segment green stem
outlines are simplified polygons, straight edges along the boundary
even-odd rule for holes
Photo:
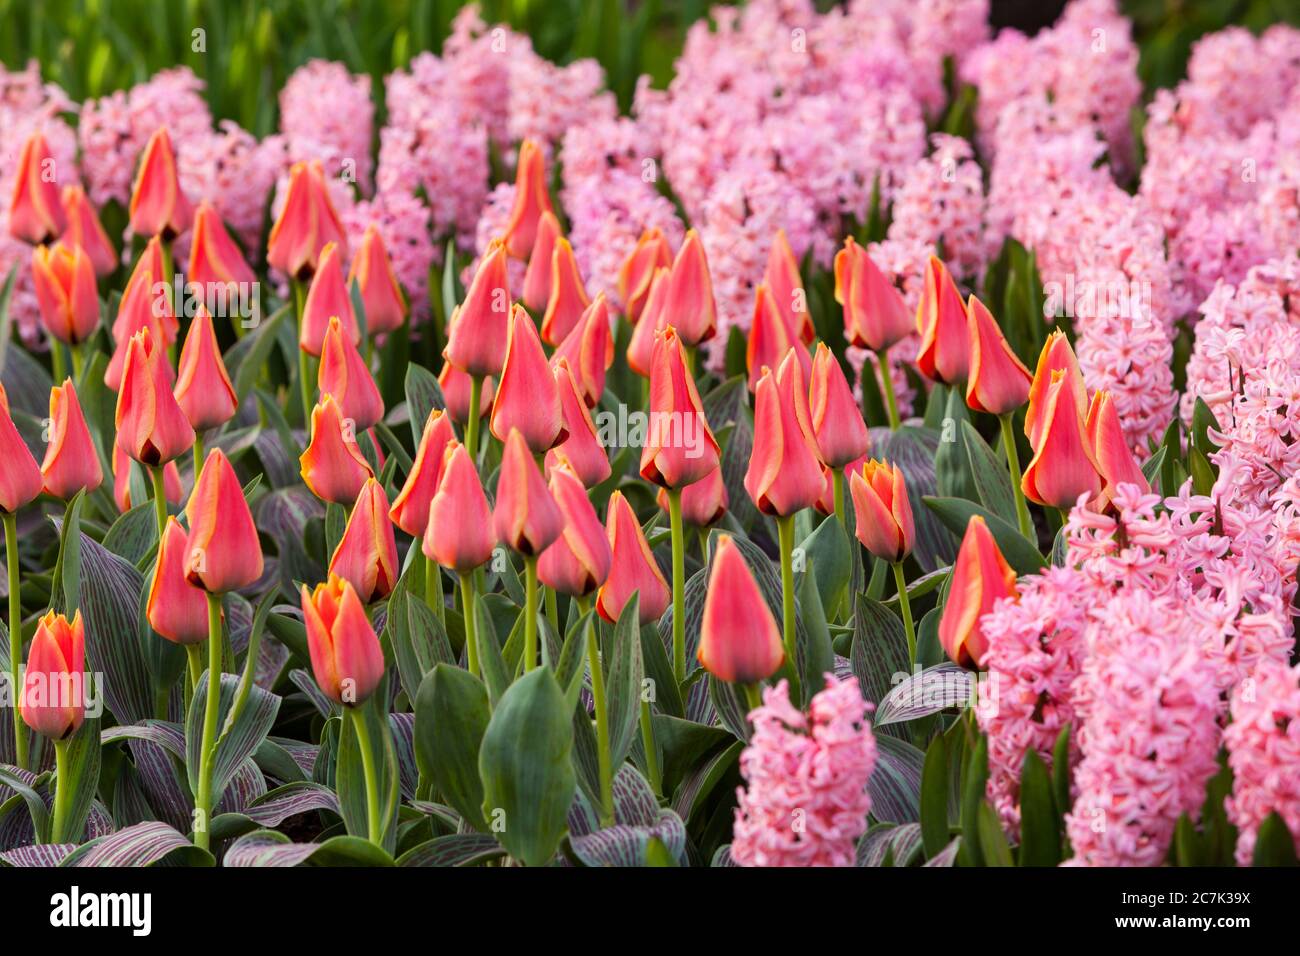
[[[685,363],[688,374],[693,378],[695,377],[696,360],[697,346],[693,346],[687,345],[684,350],[685,354]]]
[[[476,642],[476,592],[473,572],[460,575],[460,583],[468,670],[473,675],[477,676],[479,671],[478,656]]]
[[[586,627],[588,663],[591,675],[598,750],[598,761],[601,801],[600,820],[602,827],[614,826],[615,821],[613,790],[613,772],[610,745],[610,731],[604,678],[600,655],[598,638],[593,621],[588,619]],[[584,614],[588,611],[585,600],[579,607]]]
[[[72,362],[74,383],[80,385],[82,374],[84,367],[84,343],[74,343],[69,346]]]
[[[1036,540],[1032,521],[1022,487],[1022,479],[1017,446],[1012,423],[1012,412],[999,416],[1004,448],[1008,464],[1020,531],[1031,543]]]
[[[755,683],[745,683],[741,685],[745,695],[749,711],[751,712],[762,705],[761,693],[759,684]]]
[[[425,556],[425,595],[426,601],[434,612],[440,622],[445,623],[445,609],[441,577],[441,568],[437,563]]]
[[[890,430],[897,430],[901,424],[894,384],[889,370],[888,359],[888,348],[883,348],[877,351],[883,390],[885,394]]]
[[[199,684],[203,669],[203,663],[200,645],[196,644],[186,644],[186,648],[191,689],[196,690]]]
[[[794,515],[776,517],[778,531],[782,588],[783,622],[783,637],[787,662],[793,675],[797,675],[795,598],[793,574]]]
[[[223,644],[222,635],[222,604],[220,595],[208,593],[208,677],[201,747],[198,788],[194,826],[194,841],[196,846],[205,850],[209,849],[212,802],[212,781],[215,759],[215,745],[220,704]]]
[[[845,480],[845,469],[841,468],[832,469],[834,513],[843,528],[846,525],[844,490]]]
[[[899,598],[899,602],[907,639],[910,667],[914,667],[916,662],[916,639],[914,625],[902,562],[893,562],[892,567]]]
[[[544,600],[547,618],[552,628],[557,635],[563,636],[560,631],[558,607],[558,597],[554,589],[547,587],[544,591]]]
[[[159,539],[160,543],[167,525],[168,514],[165,487],[165,464],[150,466],[153,490],[153,498]]]
[[[19,769],[28,769],[28,736],[20,713],[19,700],[21,695],[23,652],[19,561],[16,513],[4,512],[3,516],[8,574],[9,614],[9,642],[11,687],[15,741],[15,760]]]
[[[685,563],[681,494],[681,489],[668,489],[671,538],[673,579],[672,583],[673,631],[672,643],[673,653],[673,675],[680,685],[686,678],[686,657],[684,603]]]
[[[366,722],[365,716],[355,707],[348,706],[344,708],[345,713],[351,721],[360,753],[366,789],[368,832],[368,841],[377,846],[382,846],[383,828],[380,806],[380,791],[377,774],[377,767],[373,751],[373,745]]]
[[[528,555],[525,559],[526,575],[525,633],[525,672],[529,672],[537,666],[537,644],[538,582],[537,571],[538,557]]]
[[[68,825],[68,819],[74,787],[68,763],[68,754],[69,740],[59,740],[54,742],[56,761],[56,787],[54,801],[54,811],[50,842],[54,844],[74,841],[76,835],[65,832]]]
[[[468,416],[464,432],[466,447],[477,468],[478,456],[478,435],[483,378],[479,376],[472,376],[471,385]]]
[[[648,780],[656,796],[662,795],[663,789],[653,726],[653,717],[649,701],[643,699],[640,704],[640,726]]]
[[[51,337],[49,341],[50,347],[52,379],[56,385],[62,384],[66,377],[66,367],[61,342]]]
[[[201,475],[205,458],[205,444],[202,435],[196,432],[193,448],[193,471],[194,483],[197,484],[198,480]]]
[[[304,427],[310,430],[311,413],[314,404],[312,400],[312,385],[309,378],[309,355],[299,346],[298,353],[299,379]],[[292,283],[298,338],[301,343],[302,325],[306,293],[303,283],[295,279]]]

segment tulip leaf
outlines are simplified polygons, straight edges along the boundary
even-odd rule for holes
[[[1000,460],[969,421],[962,421],[961,426],[972,479],[978,492],[979,498],[986,508],[1009,522],[1016,521],[1016,515],[1012,484],[1005,460]]]
[[[68,503],[61,522],[57,522],[60,540],[59,548],[53,574],[51,601],[53,607],[70,618],[80,609],[81,547],[81,513],[85,495],[84,490],[77,492]]]
[[[673,810],[661,808],[649,784],[633,766],[624,765],[618,769],[612,782],[615,822],[613,826],[601,828],[596,803],[583,792],[578,794],[569,813],[570,844],[574,855],[588,867],[631,867],[651,865],[675,866],[685,853],[687,834],[684,823]],[[663,859],[656,859],[655,842],[663,850]]]
[[[484,788],[483,811],[498,839],[511,855],[531,866],[542,866],[553,857],[567,829],[567,814],[578,785],[572,763],[573,725],[561,689],[549,669],[542,666],[526,673],[507,690],[493,712],[480,748],[479,769]]]
[[[907,867],[915,861],[923,848],[923,836],[921,827],[915,823],[896,824],[890,823],[877,823],[870,828],[859,841],[856,851],[856,866],[873,868],[886,867]]]
[[[840,607],[849,584],[852,571],[852,555],[849,538],[841,522],[833,517],[827,517],[796,548],[796,555],[802,554],[806,566],[805,577],[813,578],[819,597],[819,604],[824,613],[832,613]],[[818,570],[816,575],[811,574],[813,566]]]
[[[256,751],[271,729],[279,710],[280,697],[252,684],[242,690],[247,696],[242,712],[214,745],[216,752],[212,774],[212,807],[215,808],[242,764]],[[191,793],[197,793],[204,719],[208,692],[208,679],[206,668],[193,694],[185,724],[185,750],[187,775]],[[223,726],[241,691],[241,679],[233,674],[221,674],[219,699],[217,729]]]
[[[642,658],[639,619],[639,595],[634,595],[625,605],[613,629],[606,653],[602,655],[602,665],[607,670],[606,681],[611,766],[616,772],[631,751],[638,727],[644,670]]]
[[[1009,867],[1014,865],[1009,845],[996,812],[986,799],[978,804],[977,819],[977,827],[984,864],[991,867]]]
[[[854,620],[854,635],[850,658],[851,667],[866,698],[879,707],[899,680],[905,679],[910,671],[907,641],[903,626],[898,616],[864,595],[859,595]],[[907,732],[896,726],[886,730],[882,724],[881,731],[901,737]]]
[[[913,720],[966,704],[973,698],[975,674],[951,662],[944,662],[907,677],[894,685],[878,706],[873,717],[873,727],[881,727],[891,724]]]
[[[66,743],[65,762],[67,778],[73,790],[62,834],[50,834],[54,842],[81,842],[99,786],[102,755],[100,736],[100,718],[88,715],[78,730]]]
[[[1274,809],[1261,824],[1257,832],[1252,861],[1252,866],[1283,866],[1292,867],[1297,865],[1297,857],[1295,841],[1286,824],[1278,812]]]
[[[143,558],[154,550],[157,542],[157,527],[154,507],[152,501],[146,501],[119,516],[108,529],[102,541],[104,547],[133,565],[137,565]]]
[[[920,815],[921,784],[925,755],[912,744],[892,736],[882,734],[877,736],[877,762],[868,783],[872,803],[871,814],[878,820],[896,823],[918,822]]]
[[[658,629],[652,624],[640,628],[640,638],[644,673],[653,688],[654,698],[652,702],[659,713],[681,718],[685,718],[685,709],[680,689],[673,675],[665,643],[660,637]]]
[[[224,360],[235,390],[236,399],[242,405],[265,368],[271,356],[280,327],[285,324],[294,313],[289,304],[285,304],[259,323],[258,328],[238,341],[227,352]]]
[[[807,701],[824,687],[826,675],[834,672],[835,661],[830,633],[818,588],[817,565],[812,562],[798,584],[799,608],[806,636],[802,663],[801,684]],[[831,519],[826,523],[838,525],[837,521]]]
[[[396,847],[396,811],[401,797],[399,784],[400,766],[394,739],[393,725],[388,717],[386,705],[389,684],[386,677],[367,700],[355,706],[345,707],[338,738],[334,782],[339,797],[340,811],[349,835],[365,838],[369,831],[367,798],[368,790],[357,724],[362,723],[371,748],[371,758],[376,766],[375,782],[380,791],[379,800],[381,833],[380,841],[390,854]]]
[[[476,640],[480,670],[493,708],[497,705],[511,683],[512,671],[508,669],[486,600],[489,595],[475,602],[476,625]]]
[[[1020,778],[1020,845],[1018,866],[1057,866],[1061,860],[1061,838],[1060,817],[1052,790],[1052,783],[1047,769],[1038,753],[1031,747],[1026,750]]]
[[[485,832],[489,829],[482,811],[484,792],[478,766],[480,745],[491,717],[487,692],[479,679],[463,669],[440,662],[424,677],[415,700],[415,756],[420,772],[475,829]]]
[[[44,801],[32,786],[37,778],[32,774],[14,767],[0,765],[0,786],[8,788],[26,804],[36,837],[40,841],[45,841],[48,837],[50,822],[49,812]]]
[[[938,430],[939,440],[934,458],[935,486],[937,493],[943,496],[975,500],[979,498],[979,491],[972,472],[972,461],[966,450],[967,433],[966,428],[970,426],[969,415],[961,389],[946,389],[947,403],[943,418]]]
[[[459,867],[470,866],[505,856],[505,851],[495,837],[479,833],[456,833],[437,837],[411,848],[400,856],[395,863],[399,867]]]
[[[433,410],[446,408],[445,399],[436,377],[426,368],[413,362],[408,365],[405,380],[405,390],[410,426],[415,446],[419,445],[427,419]]]
[[[964,866],[978,866],[982,864],[982,834],[979,828],[980,807],[983,806],[988,776],[988,746],[986,736],[980,735],[974,751],[969,753],[965,761],[961,782],[962,789],[960,817],[962,832],[961,857]]]
[[[1001,552],[1010,566],[1020,574],[1032,574],[1042,570],[1047,565],[1036,547],[1013,526],[987,509],[970,501],[954,498],[925,497],[924,503],[954,535],[960,538],[964,535],[970,519],[977,515],[983,517]]]
[[[291,867],[303,865],[322,866],[381,867],[393,865],[393,859],[388,853],[365,839],[352,836],[336,836],[319,843],[293,843],[288,836],[274,830],[262,829],[242,836],[230,846],[223,859],[223,865],[233,867]]]
[[[212,866],[214,861],[210,853],[193,845],[191,841],[166,823],[150,821],[135,824],[83,844],[60,861],[60,867],[143,867],[165,862],[193,866]]]
[[[949,841],[948,796],[949,791],[948,774],[948,761],[944,737],[940,734],[934,737],[926,752],[923,766],[920,803],[920,827],[926,857],[931,860],[940,853]]]

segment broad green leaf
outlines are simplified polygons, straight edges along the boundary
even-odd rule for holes
[[[440,662],[425,676],[415,700],[415,753],[420,772],[475,829],[486,833],[488,826],[482,811],[484,792],[478,765],[480,745],[489,723],[490,713],[487,692],[480,680],[461,668]]]

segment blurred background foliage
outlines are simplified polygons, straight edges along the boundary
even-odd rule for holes
[[[0,61],[13,70],[35,57],[42,65],[43,75],[78,101],[128,87],[169,66],[188,65],[204,81],[215,117],[232,119],[261,136],[277,126],[277,94],[289,73],[312,57],[335,59],[372,76],[378,97],[384,76],[422,50],[439,51],[462,0],[37,0],[0,0]],[[531,36],[537,52],[559,63],[590,56],[599,60],[625,109],[640,74],[647,72],[660,87],[667,82],[689,24],[708,12],[709,0],[480,0],[481,15],[490,23],[506,23]],[[1133,20],[1142,51],[1141,74],[1148,89],[1174,84],[1183,74],[1191,45],[1199,36],[1235,23],[1257,30],[1280,21],[1300,23],[1298,0],[1122,0],[1122,8]],[[1064,3],[1059,0],[992,0],[994,27],[1015,26],[1030,32],[1053,21]],[[203,29],[201,52],[194,30]],[[834,5],[828,0],[816,0],[821,9]]]

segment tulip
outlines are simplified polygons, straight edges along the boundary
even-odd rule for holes
[[[614,491],[607,505],[606,530],[611,550],[612,560],[610,572],[597,594],[596,611],[607,621],[616,622],[633,593],[639,594],[639,624],[643,626],[660,618],[669,605],[670,597],[669,587],[651,551],[635,514],[621,491]]]
[[[187,578],[191,583],[214,595],[250,586],[259,580],[263,572],[263,558],[256,527],[239,481],[224,452],[218,448],[209,452],[186,506],[186,514],[190,530]]]
[[[422,549],[425,556],[443,567],[456,571],[463,578],[490,559],[497,542],[494,532],[494,520],[478,474],[464,446],[451,439],[444,450],[438,488],[429,505],[427,527],[423,534]]]
[[[814,340],[815,332],[797,261],[783,229],[778,229],[770,248],[765,268],[763,282],[771,292],[772,299],[787,328],[790,339],[808,345]]]
[[[82,249],[89,258],[97,276],[106,276],[116,270],[118,264],[117,253],[94,208],[82,187],[68,184],[61,192],[61,204],[67,220],[67,227],[62,236],[64,244]]]
[[[1023,477],[1022,490],[1031,501],[1068,511],[1085,492],[1092,499],[1102,490],[1100,469],[1087,434],[1083,413],[1066,372],[1056,371],[1052,373],[1039,435],[1039,443]]]
[[[366,480],[374,476],[373,471],[357,445],[355,424],[344,418],[338,403],[332,395],[326,394],[313,410],[311,418],[311,441],[300,457],[300,469],[304,482],[315,495],[325,501],[347,505],[355,500]]]
[[[701,479],[718,466],[720,449],[708,425],[694,380],[689,371],[682,343],[673,327],[667,327],[657,338],[650,379],[650,421],[639,469],[642,478],[669,489],[679,489]]]
[[[40,619],[31,645],[23,686],[21,709],[22,719],[28,727],[53,741],[67,741],[80,727],[85,717],[84,686],[85,665],[84,630],[80,612],[76,612],[71,622],[63,615],[51,610]]]
[[[1055,371],[1063,372],[1067,383],[1074,393],[1075,401],[1080,410],[1088,406],[1087,390],[1077,359],[1064,332],[1057,329],[1049,334],[1040,355],[1030,388],[1025,418],[1025,434],[1032,448],[1037,448],[1039,435],[1043,424],[1047,395]]]
[[[236,295],[238,286],[251,287],[256,280],[256,276],[222,222],[219,214],[212,205],[205,201],[200,204],[195,213],[189,261],[186,277],[187,285],[196,289],[200,299],[211,310],[222,311],[223,306]]]
[[[80,353],[77,347],[94,333],[99,323],[100,313],[94,268],[89,257],[81,248],[58,243],[54,247],[38,246],[32,254],[32,278],[43,326],[53,338],[72,347],[74,358],[79,361]]]
[[[331,318],[338,318],[349,340],[355,345],[360,344],[361,336],[342,269],[342,251],[337,244],[329,243],[323,249],[304,304],[299,339],[300,348],[314,357],[320,357]]]
[[[1113,500],[1117,486],[1123,483],[1136,485],[1144,494],[1150,492],[1150,486],[1125,438],[1116,407],[1109,391],[1101,390],[1095,393],[1086,418],[1086,430],[1104,485],[1101,495],[1103,503]]]
[[[870,436],[842,368],[829,348],[823,343],[819,343],[812,365],[809,387],[809,401],[810,421],[820,459],[832,469],[839,469],[866,454],[870,448]]]
[[[177,402],[197,435],[226,423],[234,416],[238,402],[218,346],[211,316],[205,307],[199,305],[182,348],[174,393]],[[201,451],[196,457],[196,465],[201,463],[203,457]],[[202,440],[196,437],[196,449]]]
[[[842,469],[823,468],[823,488],[815,507],[818,512],[826,516],[841,515],[845,513],[843,497],[844,493],[845,477],[861,470],[868,459],[868,453],[850,463]]]
[[[166,296],[157,297],[150,290],[153,280],[153,272],[146,271],[137,278],[129,281],[120,303],[117,317],[114,322],[113,335],[116,345],[104,376],[104,383],[111,390],[120,391],[124,369],[132,338],[142,332],[148,334],[150,351],[157,345],[167,348],[167,328],[158,313],[172,314]],[[170,377],[170,365],[164,362],[162,372]]]
[[[776,375],[768,368],[760,379],[755,395],[754,434],[753,448],[744,484],[756,506],[765,514],[788,518],[804,508],[814,506],[822,490],[822,466],[813,434],[803,376],[799,363],[792,352],[787,354]]]
[[[914,325],[903,299],[895,285],[878,267],[864,248],[848,237],[834,260],[835,300],[842,306],[846,340],[854,346],[883,352],[912,333]]]
[[[179,324],[172,305],[169,282],[170,268],[166,260],[161,239],[154,237],[148,241],[142,254],[136,262],[128,279],[112,328],[113,339],[120,344],[146,324],[144,316],[148,316],[147,324],[158,326],[161,331],[160,340],[169,348],[179,336]]]
[[[130,484],[134,461],[114,443],[111,454],[114,483],[113,493],[115,504],[123,514],[133,507],[130,489]],[[163,467],[164,485],[164,500],[171,504],[180,504],[183,499],[183,493],[179,471],[175,461],[170,461]]]
[[[474,277],[454,320],[449,323],[449,335],[445,355],[450,362],[473,377],[500,376],[505,363],[512,316],[505,245],[499,240],[493,240],[481,257]]]
[[[559,466],[551,471],[548,488],[558,507],[564,522],[563,532],[541,555],[538,566],[539,578],[542,584],[556,592],[575,597],[585,597],[596,591],[609,575],[612,555],[605,530],[587,496],[586,488],[576,474],[567,467]]]
[[[428,524],[430,503],[438,489],[444,462],[444,451],[456,440],[449,416],[441,410],[433,409],[426,420],[413,464],[403,487],[393,502],[389,515],[393,523],[413,537],[422,536]]]
[[[775,619],[744,557],[730,535],[719,535],[706,589],[697,656],[700,663],[710,674],[723,681],[754,686],[772,676],[784,663],[786,655]]]
[[[727,491],[720,466],[700,480],[684,487],[681,492],[682,517],[685,524],[702,529],[719,521],[726,512],[729,504]],[[666,512],[670,512],[670,502],[667,489],[660,488],[655,501]]]
[[[651,282],[659,268],[672,270],[673,254],[666,238],[658,227],[651,227],[642,234],[634,249],[621,266],[618,279],[618,293],[626,316],[633,325],[637,324],[650,291]]]
[[[522,307],[516,305],[512,314],[505,365],[502,371],[489,423],[491,433],[503,442],[512,431],[518,430],[533,454],[542,454],[567,438],[559,392],[533,321]]]
[[[861,470],[853,473],[850,482],[850,491],[855,511],[855,532],[859,540],[870,553],[891,565],[894,574],[909,650],[909,661],[914,665],[916,656],[916,640],[903,566],[903,562],[914,546],[916,531],[903,473],[897,465],[873,460],[866,462]]]
[[[526,260],[532,251],[539,226],[539,221],[544,214],[553,210],[546,181],[545,160],[539,145],[531,140],[525,140],[519,148],[514,199],[506,229],[506,247],[509,255],[517,259]]]
[[[1016,575],[1004,558],[981,516],[973,516],[968,523],[953,570],[948,595],[939,624],[939,641],[950,659],[961,666],[979,669],[989,644],[988,638],[981,626],[981,618],[991,610],[998,599],[1016,596]]]
[[[673,263],[664,307],[670,322],[676,329],[682,341],[688,347],[692,368],[694,351],[700,344],[716,335],[716,307],[709,268],[703,244],[695,230],[689,230]]]
[[[339,404],[345,418],[351,419],[359,430],[369,429],[383,418],[384,410],[383,400],[369,368],[356,345],[345,332],[338,317],[333,315],[329,321],[322,348],[317,381],[320,394],[332,394]]]
[[[645,304],[633,329],[626,353],[627,364],[633,372],[650,379],[658,335],[667,327],[665,320],[665,306],[670,286],[670,269],[660,268],[652,278]]]
[[[525,273],[521,299],[527,308],[535,313],[546,311],[551,294],[555,272],[553,256],[557,241],[561,236],[559,221],[553,212],[547,210],[539,218],[536,236]]]
[[[551,346],[558,346],[578,324],[590,303],[571,245],[567,239],[559,238],[555,244],[552,269],[552,285],[541,327],[542,338]]]
[[[179,645],[198,645],[207,639],[209,626],[207,596],[205,590],[190,583],[187,578],[186,563],[189,556],[188,537],[176,517],[169,517],[161,538],[146,607],[146,615],[152,629],[166,639]]]
[[[146,145],[137,173],[129,206],[130,223],[133,234],[144,236],[161,236],[167,242],[188,230],[194,211],[179,184],[175,154],[167,127],[162,125],[152,135]]]
[[[364,306],[366,326],[370,336],[393,332],[403,325],[409,310],[405,297],[378,227],[373,223],[366,228],[360,249],[352,262],[348,278],[349,285],[355,282],[360,292]]]
[[[449,361],[445,360],[438,379],[444,398],[447,413],[454,422],[463,426],[468,434],[468,420],[475,383],[468,374],[459,369]],[[495,382],[491,377],[479,380],[477,419],[480,420],[490,413],[494,398]]]
[[[13,185],[9,214],[9,232],[15,238],[33,245],[47,244],[59,236],[67,226],[56,179],[55,161],[47,141],[40,130],[36,130],[26,140],[20,153]]]
[[[780,314],[769,290],[765,284],[760,284],[756,289],[754,310],[747,342],[746,355],[749,389],[754,391],[765,367],[777,367],[787,354],[793,352],[798,360],[806,379],[811,373],[811,364],[808,353],[799,340],[792,337],[784,319]]]
[[[937,257],[931,256],[927,263],[921,300],[918,308],[917,325],[922,337],[917,362],[918,369],[929,378],[954,386],[964,382],[968,377],[970,365],[970,335],[965,306],[949,271]]]
[[[389,518],[389,503],[381,485],[373,477],[364,483],[353,507],[343,535],[331,556],[328,570],[331,576],[339,576],[350,583],[363,603],[368,605],[388,596],[395,586],[399,575],[398,558],[392,522]]]
[[[346,233],[332,203],[326,183],[322,164],[318,161],[296,163],[292,166],[284,205],[269,235],[266,258],[268,265],[294,280],[301,281],[310,278],[317,268],[319,258],[327,245],[337,243],[345,253],[347,246]]]
[[[98,452],[91,436],[72,381],[66,378],[62,385],[54,386],[50,394],[49,443],[40,469],[43,477],[43,491],[66,501],[83,489],[88,493],[99,487],[104,478]]]
[[[551,365],[557,368],[561,360],[567,361],[579,386],[586,406],[590,408],[597,406],[604,392],[606,373],[613,361],[614,351],[607,301],[604,293],[599,293],[584,312],[578,323],[550,357]]]
[[[546,463],[547,470],[562,465],[572,470],[586,488],[594,487],[609,478],[611,471],[610,463],[567,360],[562,359],[554,372],[561,400],[567,436],[564,442],[547,452]]]

